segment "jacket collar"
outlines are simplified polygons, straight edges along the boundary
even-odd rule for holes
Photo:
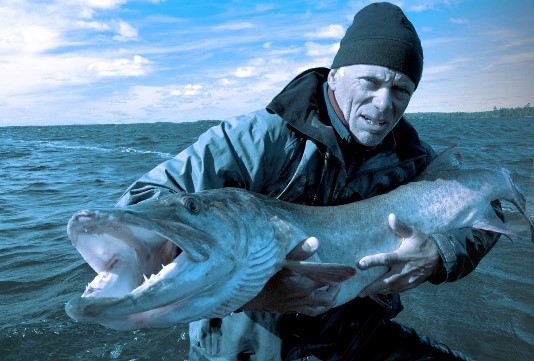
[[[314,68],[305,71],[292,80],[271,102],[267,107],[267,111],[275,113],[281,117],[295,129],[324,145],[342,162],[344,158],[335,131],[328,116],[323,89],[323,85],[327,80],[329,69],[325,68]]]

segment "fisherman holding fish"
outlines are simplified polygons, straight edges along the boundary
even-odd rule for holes
[[[331,67],[310,69],[295,77],[264,109],[225,121],[204,133],[196,142],[172,159],[161,164],[134,183],[117,203],[120,207],[157,197],[160,192],[192,192],[225,187],[238,187],[294,203],[317,206],[346,204],[387,192],[414,179],[436,155],[431,147],[420,139],[415,129],[402,116],[422,76],[423,52],[419,38],[413,26],[399,7],[388,3],[373,3],[358,12],[342,40]],[[399,293],[428,281],[435,284],[454,281],[469,274],[495,243],[498,236],[490,232],[468,228],[451,231],[445,234],[425,234],[393,216],[390,220],[391,231],[403,242],[395,252],[369,255],[354,262],[361,271],[376,266],[387,266],[390,270],[363,290],[359,297],[341,306],[331,308],[337,290],[285,269],[273,276],[260,294],[236,313],[221,319],[201,320],[190,324],[191,360],[248,360],[273,359],[253,348],[254,340],[244,350],[224,351],[212,344],[235,342],[243,313],[254,319],[266,311],[281,315],[278,320],[282,345],[279,357],[283,360],[299,360],[313,357],[323,360],[464,360],[468,358],[442,344],[418,335],[414,330],[392,321],[402,309]],[[311,238],[292,251],[292,257],[303,260],[313,255],[321,243]],[[235,330],[232,335],[220,330]]]

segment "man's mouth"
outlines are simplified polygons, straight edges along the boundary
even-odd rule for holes
[[[386,120],[373,118],[366,115],[362,115],[362,117],[367,124],[373,126],[382,126],[387,125],[388,122]]]

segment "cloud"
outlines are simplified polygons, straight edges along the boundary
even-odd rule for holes
[[[122,41],[137,40],[138,38],[138,30],[133,27],[126,22],[120,19],[117,26],[117,30],[118,34],[113,38],[116,40]]]
[[[534,66],[534,51],[527,51],[523,52],[511,54],[497,55],[491,62],[491,63],[484,67],[483,70],[488,70],[496,66],[505,65],[515,64],[519,64],[523,63],[527,67],[526,69],[530,68],[530,72]]]
[[[466,25],[470,23],[471,22],[467,19],[463,18],[450,18],[449,21],[451,24],[460,25]]]
[[[232,85],[236,83],[236,80],[232,80],[226,77],[225,77],[218,79],[219,84],[221,84],[223,86],[227,86]]]
[[[0,87],[0,98],[10,103],[14,102],[17,103],[21,100],[17,96],[21,94],[27,99],[32,99],[25,94],[41,92],[60,86],[66,86],[74,84],[80,84],[91,81],[85,70],[89,59],[77,56],[47,56],[31,57],[24,54],[16,54],[4,59],[0,64],[0,75],[3,82],[9,86]]]
[[[475,59],[463,57],[458,57],[448,61],[444,63],[438,64],[431,66],[425,67],[423,71],[423,77],[427,80],[435,79],[438,76],[445,74],[449,74],[449,76],[453,77],[452,73],[453,74],[459,70],[460,68],[473,63]]]
[[[45,7],[32,8],[32,4],[21,1],[15,6],[0,4],[0,53],[4,53],[8,56],[18,53],[35,54],[54,49],[64,44],[63,35],[63,30],[65,23],[61,18],[57,18],[53,24],[49,20],[51,10]]]
[[[339,48],[339,43],[329,44],[325,45],[313,42],[306,42],[305,45],[306,51],[306,55],[311,57],[315,57],[322,56],[322,57],[330,55],[335,55]]]
[[[450,7],[461,2],[463,0],[418,0],[416,1],[412,1],[408,4],[403,4],[402,2],[398,3],[399,6],[413,12],[422,12],[430,10],[434,10],[443,7]]]
[[[424,39],[422,40],[422,44],[423,48],[438,46],[440,47],[451,43],[458,43],[462,40],[457,37],[437,37],[439,38]]]
[[[229,22],[231,23],[227,23],[220,25],[214,27],[215,30],[231,30],[229,31],[236,30],[242,30],[254,28],[253,24],[249,22]]]
[[[110,60],[97,61],[92,63],[87,66],[87,70],[101,77],[113,77],[136,76],[142,76],[147,74],[149,70],[147,66],[151,62],[143,57],[135,54],[132,59],[122,58]]]
[[[112,28],[109,25],[103,22],[95,21],[89,21],[81,20],[76,22],[76,23],[80,28],[91,29],[98,31],[108,31]]]
[[[413,5],[409,6],[409,10],[415,12],[422,12],[433,8],[431,4],[420,4],[416,5]]]
[[[337,24],[332,24],[327,26],[319,28],[314,32],[309,32],[304,35],[308,38],[317,39],[341,39],[345,33],[345,29],[344,26]]]
[[[2,33],[0,36],[0,51],[5,52],[18,52],[35,54],[56,48],[62,43],[59,33],[53,29],[37,25],[28,25],[24,24],[10,29],[3,29]]]
[[[138,40],[139,38],[138,30],[127,22],[123,20],[119,19],[120,20],[107,21],[109,22],[91,20],[91,21],[84,20],[80,20],[75,23],[77,28],[82,29],[89,29],[101,32],[115,31],[116,33],[112,39],[123,42],[135,40]]]
[[[534,39],[526,35],[527,36],[519,37],[514,39],[510,39],[507,43],[502,44],[501,49],[506,50],[510,49],[511,48],[526,47],[531,46],[529,47],[533,49]]]
[[[239,78],[246,78],[254,76],[256,73],[256,68],[251,66],[245,66],[243,67],[239,67],[232,72],[231,74],[236,77]]]
[[[480,35],[485,37],[489,43],[490,41],[498,44],[499,49],[503,50],[507,50],[511,48],[515,48],[520,47],[533,49],[534,45],[534,39],[532,31],[526,31],[518,29],[502,28],[497,28],[490,30],[481,32]]]
[[[167,2],[157,7],[161,0],[0,0],[0,79],[9,86],[0,87],[3,114],[0,121],[9,116],[44,121],[62,118],[64,122],[90,121],[180,121],[185,119],[214,118],[219,119],[263,107],[300,71],[317,66],[329,66],[339,46],[338,42],[357,10],[373,0],[352,0],[342,3],[329,0],[281,3],[267,2],[245,6],[235,1],[206,4],[199,2]],[[514,78],[516,84],[528,84],[528,70],[532,69],[532,34],[520,27],[526,20],[520,16],[497,15],[502,22],[491,22],[481,16],[492,13],[488,7],[477,19],[477,32],[467,33],[461,27],[472,20],[468,15],[472,9],[454,0],[394,1],[424,26],[432,26],[421,33],[426,55],[422,89],[432,88],[440,97],[444,87],[469,99],[474,76],[489,77],[518,68],[521,74]],[[510,80],[504,79],[501,88],[510,89]],[[421,104],[426,104],[427,93],[423,94]],[[460,88],[460,84],[469,83],[471,87]],[[413,15],[415,10],[430,13]]]
[[[189,97],[198,95],[202,94],[203,85],[199,84],[188,84],[186,85],[180,89],[173,90],[169,93],[174,96],[180,96]]]
[[[78,0],[77,2],[84,6],[94,9],[101,9],[106,10],[116,8],[123,4],[127,3],[127,0]]]
[[[30,99],[58,88],[100,82],[104,78],[117,76],[121,77],[146,75],[151,69],[149,60],[134,49],[117,49],[116,41],[122,42],[139,39],[138,30],[116,16],[116,9],[125,4],[126,0],[92,0],[88,1],[76,0],[58,0],[47,2],[19,0],[0,2],[0,53],[2,57],[0,64],[0,78],[11,86],[0,88],[0,95],[10,104],[24,102],[19,96],[31,94]],[[110,32],[109,37],[94,36],[94,32]],[[89,12],[91,16],[100,15],[100,17],[87,18]]]
[[[69,7],[73,8],[77,11],[79,16],[86,19],[92,19],[98,11],[109,11],[118,8],[129,0],[69,0],[58,0],[57,5],[65,8]]]

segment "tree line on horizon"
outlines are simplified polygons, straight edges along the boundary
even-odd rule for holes
[[[428,112],[406,113],[406,117],[431,119],[434,118],[456,118],[460,117],[465,118],[491,118],[520,117],[534,117],[534,108],[529,103],[523,107],[507,108],[500,108],[494,107],[494,109],[490,111],[466,112]]]

